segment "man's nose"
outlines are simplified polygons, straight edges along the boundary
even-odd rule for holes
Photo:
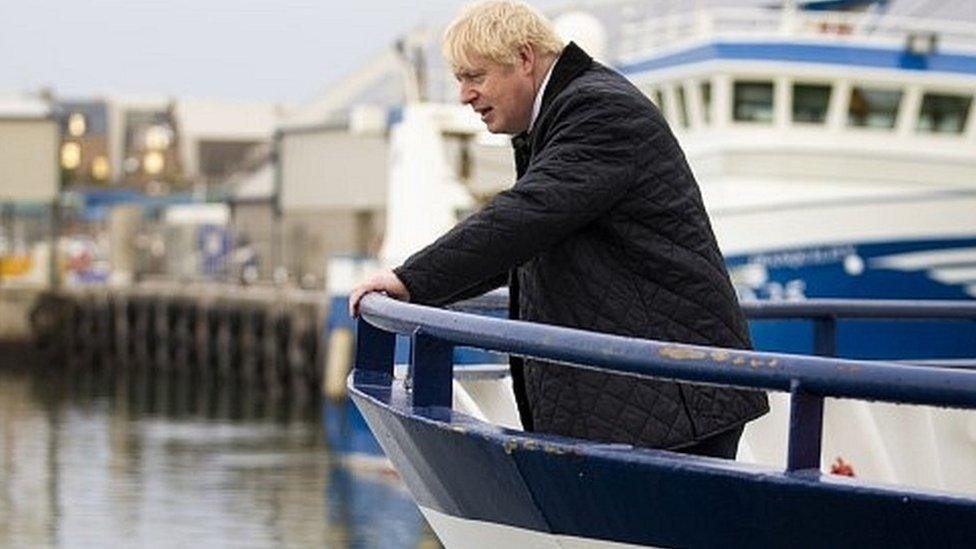
[[[472,87],[461,84],[459,92],[459,98],[461,103],[466,105],[473,103],[477,96],[477,92]]]

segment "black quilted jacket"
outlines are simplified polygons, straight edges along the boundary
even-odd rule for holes
[[[511,316],[531,321],[650,339],[749,349],[747,326],[732,289],[692,172],[660,112],[627,79],[595,62],[572,42],[563,52],[553,71],[532,134],[514,138],[518,176],[516,184],[395,270],[416,302],[439,305],[472,296],[510,281]],[[513,380],[523,424],[527,429],[594,440],[663,448],[678,448],[760,416],[768,410],[765,393],[608,374],[528,359],[524,365],[513,360]]]

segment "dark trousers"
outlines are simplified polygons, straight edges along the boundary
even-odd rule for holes
[[[680,448],[673,450],[680,453],[729,459],[734,459],[736,456],[738,444],[744,429],[744,424],[740,426],[724,431],[701,440],[690,446]]]

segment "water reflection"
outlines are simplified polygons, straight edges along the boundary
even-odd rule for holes
[[[0,546],[211,546],[435,547],[439,546],[397,478],[381,468],[350,468],[331,456],[322,444],[321,407],[316,397],[268,396],[251,387],[229,387],[214,380],[172,372],[54,367],[3,348],[0,363]]]

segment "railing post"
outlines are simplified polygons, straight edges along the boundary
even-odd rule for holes
[[[794,471],[808,469],[820,469],[821,450],[823,415],[823,397],[805,392],[798,381],[794,379],[791,383],[791,402],[787,465],[787,471]]]
[[[381,330],[373,326],[360,317],[357,323],[354,377],[354,382],[357,383],[389,386],[392,382],[395,344],[395,334]]]
[[[818,356],[827,357],[835,357],[837,349],[836,334],[836,318],[829,316],[814,319],[814,354]]]
[[[453,358],[453,345],[447,341],[424,334],[421,330],[416,330],[412,336],[411,347],[411,371],[413,378],[413,407],[428,407],[435,406],[451,408],[452,404]]]

